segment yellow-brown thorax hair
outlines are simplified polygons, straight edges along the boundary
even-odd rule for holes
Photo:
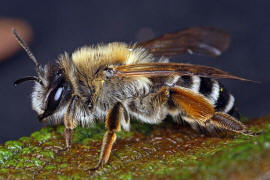
[[[113,99],[114,94],[102,94],[100,93],[105,92],[109,93],[109,90],[115,87],[124,89],[125,85],[130,86],[134,86],[135,81],[138,90],[142,90],[144,85],[150,82],[147,77],[132,77],[112,78],[108,79],[104,73],[104,68],[112,68],[116,66],[123,65],[140,63],[144,63],[153,61],[152,55],[148,53],[142,48],[135,47],[135,45],[130,46],[124,43],[111,43],[104,45],[99,45],[95,47],[84,47],[79,49],[73,53],[70,60],[68,55],[61,56],[59,62],[65,73],[66,78],[69,80],[73,90],[73,95],[79,96],[83,102],[90,101],[94,104],[96,103],[98,97],[103,98],[103,96],[112,96]],[[104,85],[107,85],[107,89],[103,89]],[[121,87],[120,83],[123,84],[124,87]],[[124,92],[123,97],[124,99],[125,94]]]

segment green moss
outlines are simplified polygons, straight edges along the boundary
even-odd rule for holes
[[[32,152],[30,148],[28,147],[24,148],[23,148],[21,152],[23,154],[30,154]]]
[[[58,127],[57,125],[56,132],[57,132],[62,135],[64,135],[64,131],[65,129],[64,125],[59,125]]]
[[[87,127],[89,128],[78,127],[76,128],[73,137],[73,141],[76,143],[82,142],[85,138],[89,138],[93,140],[100,140],[102,139],[105,132],[104,123],[99,123],[94,127]]]
[[[5,160],[3,156],[4,155],[0,155],[0,164],[4,163]]]
[[[132,124],[131,128],[133,131],[137,131],[145,135],[149,135],[153,129],[153,125],[149,124],[147,124],[140,122],[136,120],[132,120]]]
[[[64,175],[58,175],[57,178],[59,180],[72,180],[72,178]]]
[[[119,176],[119,180],[132,180],[133,178],[132,174],[133,173],[129,172],[126,174],[122,174]]]
[[[22,143],[29,144],[31,142],[31,138],[29,137],[22,137],[18,140],[21,141]]]
[[[50,170],[58,168],[57,167],[53,165],[48,165],[44,167],[44,170]]]
[[[45,132],[38,131],[33,133],[32,132],[31,137],[40,143],[46,142],[47,141],[51,138],[51,134],[45,131]]]
[[[196,160],[202,158],[196,152],[193,161],[188,160],[184,161],[180,161],[182,165],[189,167],[193,164],[197,164],[196,168],[189,168],[185,169],[185,177],[192,177],[196,174],[199,174],[202,179],[208,179],[210,174],[214,173],[216,177],[218,173],[220,177],[228,172],[232,172],[238,170],[240,171],[246,168],[250,165],[256,160],[258,161],[259,157],[270,152],[265,150],[269,149],[268,145],[266,145],[265,149],[265,143],[268,144],[269,142],[268,137],[270,133],[270,129],[266,129],[267,133],[266,133],[261,136],[253,137],[247,140],[247,142],[235,141],[231,141],[230,144],[226,144],[226,146],[223,146],[221,150],[217,151],[213,155],[208,154],[204,154],[203,161]],[[270,161],[269,155],[264,161]],[[243,166],[242,162],[246,162]],[[236,164],[242,164],[240,166]],[[173,172],[170,173],[174,174]]]
[[[93,173],[88,170],[95,166],[98,161],[102,139],[105,132],[104,123],[98,123],[96,127],[78,128],[74,131],[73,142],[71,149],[65,149],[64,132],[64,126],[60,126],[53,128],[46,127],[36,132],[32,133],[30,137],[23,137],[16,141],[7,141],[4,146],[0,146],[0,179],[81,179],[122,179],[126,180],[133,179],[238,179],[239,174],[243,179],[250,179],[264,173],[263,169],[270,169],[270,133],[269,116],[252,122],[251,130],[263,130],[263,135],[252,137],[248,137],[241,135],[236,135],[233,139],[228,137],[222,138],[213,138],[200,136],[188,128],[169,123],[158,126],[154,126],[137,122],[132,122],[132,128],[130,132],[121,131],[117,133],[117,142],[114,146],[109,162],[101,169]],[[241,172],[245,172],[244,176]]]
[[[121,138],[125,139],[123,138],[128,138],[132,136],[133,134],[133,132],[129,131],[129,132],[122,130],[124,131],[121,131],[117,132],[117,138],[121,139]]]
[[[38,132],[46,134],[52,132],[53,128],[51,127],[47,127],[43,128]]]
[[[16,166],[18,162],[17,160],[13,159],[9,160],[8,160],[4,162],[4,167],[16,167]]]
[[[81,140],[81,143],[84,145],[88,145],[92,143],[90,142],[96,141],[91,138],[83,138],[85,139]]]
[[[10,158],[13,154],[11,150],[7,149],[3,148],[5,147],[0,147],[0,154],[3,160],[6,160]]]
[[[65,168],[69,166],[68,164],[64,163],[65,164],[61,164],[57,167],[61,168]]]
[[[42,149],[41,147],[34,144],[35,145],[31,145],[27,147],[30,148],[31,152],[34,153],[39,153],[43,150]]]
[[[5,144],[5,145],[7,148],[8,149],[12,151],[13,152],[17,152],[21,150],[24,144],[22,142],[18,141],[7,141]]]
[[[53,152],[49,150],[45,150],[45,151],[40,152],[40,156],[41,155],[45,158],[49,158],[53,159],[54,157],[54,152]]]
[[[0,174],[7,174],[9,171],[9,169],[3,168],[0,169]]]
[[[42,167],[45,163],[42,161],[36,158],[32,158],[32,163],[33,161],[34,165],[38,167]]]

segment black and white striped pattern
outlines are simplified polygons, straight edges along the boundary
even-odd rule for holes
[[[239,114],[236,109],[234,104],[235,100],[233,95],[219,82],[213,79],[203,77],[193,76],[185,76],[179,77],[179,75],[177,79],[178,81],[174,84],[177,86],[188,88],[197,93],[199,93],[203,95],[210,100],[210,101],[214,106],[216,111],[221,112],[227,113],[235,117],[235,118],[239,119]]]

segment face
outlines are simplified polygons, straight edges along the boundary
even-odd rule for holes
[[[48,122],[52,124],[57,124],[62,123],[65,115],[69,112],[73,113],[74,120],[78,121],[83,125],[88,125],[93,123],[97,116],[96,111],[92,108],[91,112],[89,109],[89,105],[88,100],[91,93],[90,88],[83,85],[77,85],[81,82],[77,78],[78,73],[75,66],[70,59],[69,55],[66,53],[60,56],[58,62],[54,64],[50,64],[43,67],[40,65],[28,46],[18,34],[14,28],[13,33],[18,42],[27,53],[29,57],[33,62],[38,76],[29,76],[21,78],[14,82],[15,86],[23,82],[31,80],[35,82],[33,91],[32,96],[32,109],[38,113],[38,119],[43,122]],[[77,96],[82,93],[82,97],[87,94],[87,96],[82,99],[74,101],[71,99],[74,99],[72,94],[76,94]],[[76,88],[76,92],[73,92],[75,86]],[[70,109],[72,103],[73,105]],[[62,72],[65,71],[65,74]]]
[[[49,64],[44,67],[43,72],[40,76],[42,83],[35,82],[34,89],[32,95],[32,107],[38,114],[38,119],[42,122],[47,122],[55,124],[61,123],[64,115],[67,110],[68,103],[71,97],[72,91],[70,84],[66,80],[63,73],[58,64]]]

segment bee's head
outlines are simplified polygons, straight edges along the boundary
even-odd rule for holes
[[[62,120],[65,113],[67,111],[68,101],[71,97],[72,90],[70,85],[65,79],[63,71],[58,64],[49,64],[42,67],[38,62],[26,44],[20,37],[13,28],[13,33],[21,46],[25,49],[31,60],[35,63],[36,67],[37,76],[30,76],[23,78],[19,79],[13,83],[16,85],[25,81],[34,80],[34,89],[32,95],[32,107],[38,114],[38,119],[43,122],[50,119],[55,121],[52,123],[58,123]]]
[[[58,64],[49,64],[44,67],[43,77],[39,77],[42,83],[35,81],[35,83],[32,95],[32,108],[38,113],[38,117],[39,121],[44,122],[49,119],[60,122],[59,120],[62,120],[64,115],[67,111],[68,102],[71,98],[72,90],[70,84],[66,80],[62,70]],[[52,123],[57,123],[56,121]]]

